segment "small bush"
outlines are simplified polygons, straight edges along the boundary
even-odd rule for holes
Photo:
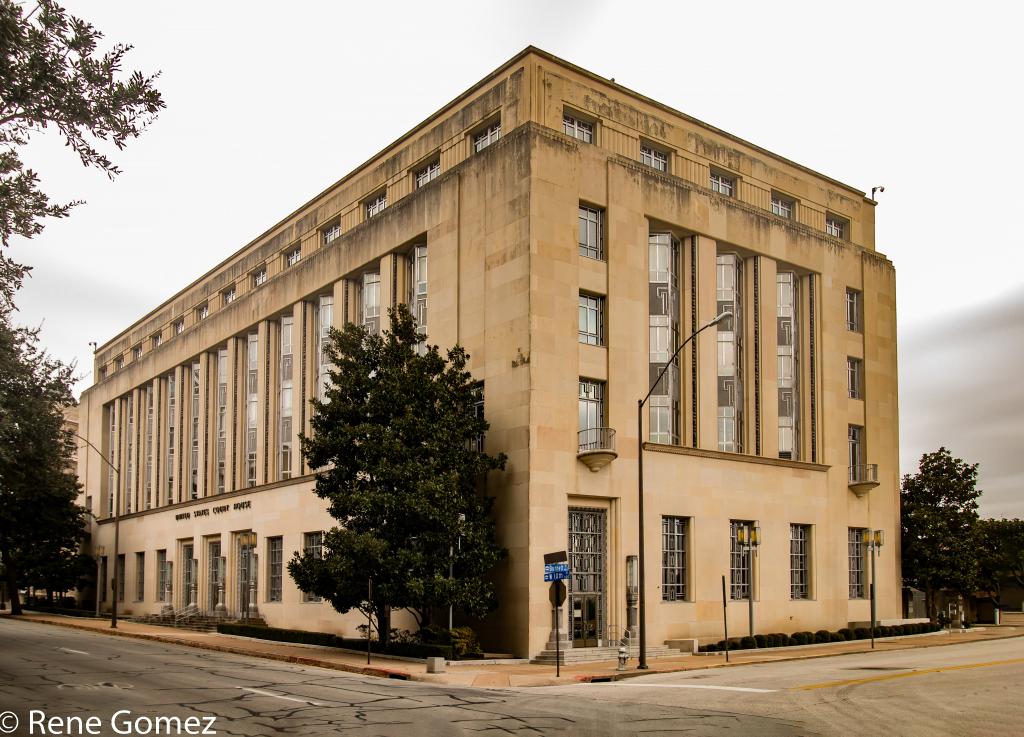
[[[815,632],[814,635],[814,643],[827,643],[830,641],[830,637],[831,633],[827,630],[822,629]]]
[[[792,638],[797,645],[803,645],[812,644],[814,641],[814,634],[808,631],[801,631],[793,634]]]
[[[865,639],[869,639],[871,635],[870,629],[865,627],[858,627],[854,629],[855,640],[856,639],[860,640]]]
[[[770,647],[768,637],[762,634],[755,634],[754,638],[757,648],[763,648]]]
[[[846,638],[838,632],[831,632],[829,636],[829,642],[845,642]]]
[[[843,639],[848,641],[855,639],[854,633],[852,629],[848,628],[842,628],[837,631],[843,638]]]
[[[707,643],[707,644],[699,646],[699,652],[717,652],[718,648],[717,644],[713,643]]]

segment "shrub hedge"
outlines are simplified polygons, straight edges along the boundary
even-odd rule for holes
[[[804,631],[796,632],[791,635],[780,633],[764,634],[729,639],[729,650],[778,647],[866,639],[871,638],[871,629],[866,627],[843,628],[835,632],[820,629],[816,632]],[[875,638],[920,634],[940,630],[939,624],[929,623],[914,623],[909,624],[875,627]],[[725,650],[725,640],[714,643],[709,643],[700,646],[699,652],[719,652]]]
[[[342,638],[330,633],[314,632],[245,624],[229,623],[217,624],[217,631],[221,633],[281,642],[288,642],[362,650],[366,649],[366,640],[359,638]],[[370,650],[374,653],[416,658],[441,657],[451,660],[453,656],[452,647],[448,645],[407,642],[391,642],[387,648],[383,648],[380,641],[370,641]]]

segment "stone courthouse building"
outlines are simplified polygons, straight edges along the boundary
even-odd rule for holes
[[[508,454],[508,468],[489,477],[499,539],[510,555],[495,572],[501,607],[478,626],[485,647],[527,656],[543,651],[552,625],[542,554],[567,549],[573,572],[563,624],[577,648],[606,644],[627,626],[638,546],[637,405],[678,344],[724,311],[732,314],[687,344],[643,409],[648,642],[722,636],[722,575],[728,580],[730,633],[746,634],[750,595],[758,633],[832,629],[869,618],[869,565],[862,530],[881,530],[888,536],[877,560],[879,617],[900,617],[896,318],[894,266],[875,247],[874,202],[861,192],[531,46],[97,349],[93,384],[80,400],[81,431],[103,454],[80,452],[79,466],[107,572],[121,555],[120,610],[134,616],[163,610],[260,614],[270,625],[353,634],[361,620],[300,593],[285,570],[293,551],[317,548],[334,521],[312,491],[315,477],[298,452],[298,432],[310,429],[310,404],[326,380],[321,348],[328,326],[354,322],[386,330],[389,306],[406,301],[441,348],[460,343],[468,349],[489,423],[485,449]],[[740,540],[756,526],[760,545],[750,553]],[[114,515],[120,511],[120,535],[114,550]]]

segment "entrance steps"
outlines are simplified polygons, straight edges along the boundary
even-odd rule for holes
[[[147,624],[170,627],[200,632],[215,632],[218,624],[227,622],[265,626],[266,622],[262,617],[250,618],[233,618],[219,617],[201,614],[194,614],[181,611],[172,614],[153,614],[134,616],[131,621]]]
[[[558,653],[560,663],[564,665],[616,660],[618,656],[619,646],[564,648]],[[647,658],[672,657],[679,657],[687,654],[679,650],[671,648],[665,645],[648,645],[647,650]],[[555,665],[556,661],[556,649],[545,649],[529,661],[533,664]],[[631,659],[639,658],[639,647],[636,643],[627,648]]]

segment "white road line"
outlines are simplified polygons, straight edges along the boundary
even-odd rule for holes
[[[55,648],[59,651],[62,651],[68,653],[83,655],[89,655],[89,653],[83,651],[62,647],[58,647],[60,648]]]
[[[294,702],[302,703],[315,706],[322,706],[324,705],[314,701],[281,695],[258,689],[243,687],[236,687],[241,690],[257,694]]]
[[[624,687],[647,688],[684,688],[695,689],[718,690],[749,693],[775,693],[776,689],[763,689],[744,687],[724,686],[701,684],[654,684],[634,683],[612,682],[613,683],[595,684],[598,685]]]

